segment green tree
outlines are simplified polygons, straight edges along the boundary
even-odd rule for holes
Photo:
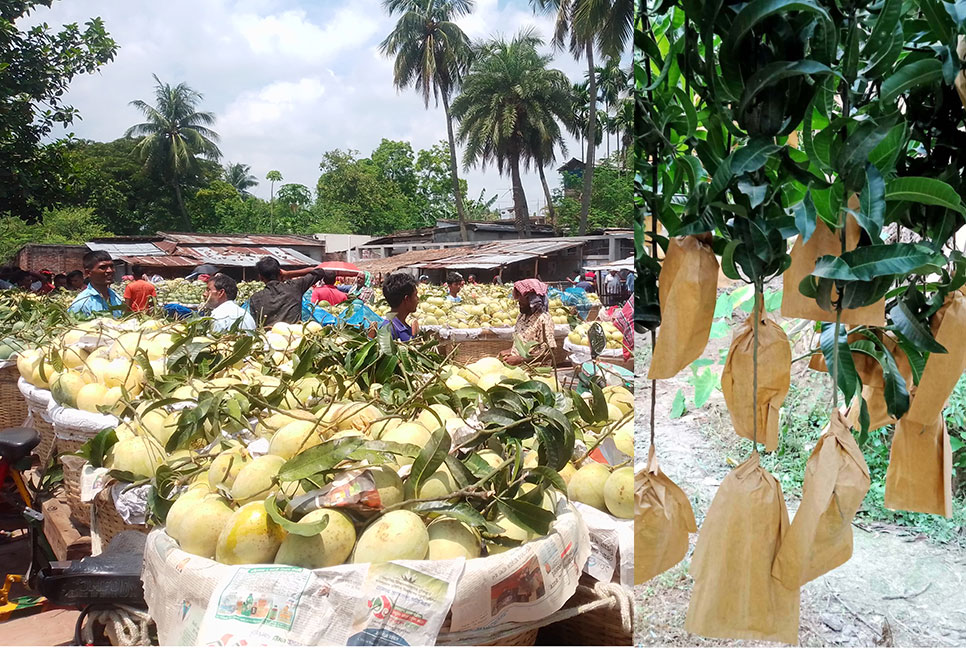
[[[81,28],[75,23],[66,25],[56,32],[44,23],[23,32],[14,24],[39,6],[51,6],[52,0],[5,0],[0,9],[0,212],[23,217],[32,223],[39,219],[44,208],[60,199],[64,172],[62,144],[42,145],[56,123],[68,128],[79,113],[63,101],[70,82],[78,75],[93,73],[114,58],[118,46],[107,33],[100,18],[92,18]]]
[[[271,230],[274,234],[274,204],[275,200],[274,187],[275,182],[280,182],[284,179],[278,170],[270,170],[266,176],[266,179],[270,181],[271,185],[270,211],[271,213]]]
[[[98,220],[93,210],[89,208],[67,207],[47,210],[43,214],[40,222],[29,224],[14,216],[0,217],[0,259],[10,260],[24,244],[40,242],[51,244],[81,244],[93,238],[113,236]]]
[[[250,165],[239,163],[229,163],[224,166],[224,180],[229,184],[233,186],[240,195],[245,196],[251,195],[247,190],[258,185],[256,177],[252,175]]]
[[[535,8],[556,14],[554,45],[559,48],[566,46],[576,59],[585,57],[587,63],[589,100],[585,137],[587,144],[581,203],[581,236],[586,232],[586,220],[590,209],[592,184],[595,162],[595,149],[598,138],[599,126],[596,101],[598,94],[595,70],[595,49],[605,56],[618,58],[624,51],[632,30],[634,11],[634,0],[530,0]]]
[[[382,139],[378,147],[372,152],[370,159],[387,181],[394,182],[404,194],[414,199],[417,194],[417,183],[414,153],[410,142]]]
[[[351,223],[353,233],[373,235],[384,235],[400,229],[412,228],[419,223],[419,215],[412,202],[394,182],[387,181],[382,175],[379,167],[369,159],[357,159],[355,151],[334,150],[326,152],[320,165],[321,174],[317,186],[316,215],[337,222]]]
[[[588,231],[606,228],[632,228],[634,215],[633,192],[634,187],[632,175],[623,171],[615,156],[599,164],[594,179],[591,207],[588,217]],[[565,190],[579,187],[582,181],[575,174],[565,174],[564,189],[553,192],[557,216],[556,225],[567,235],[575,235],[580,231],[581,205],[579,201],[566,195]]]
[[[444,219],[451,219],[456,213],[455,199],[452,189],[449,161],[451,156],[449,145],[445,140],[427,149],[422,149],[416,154],[415,171],[417,183],[416,204],[423,224],[430,225]],[[460,178],[460,193],[464,206],[464,210],[468,220],[475,220],[467,194],[467,182]]]
[[[386,56],[395,56],[394,83],[400,89],[410,86],[421,92],[427,109],[431,95],[437,103],[442,99],[446,119],[450,153],[450,165],[452,189],[459,221],[462,241],[468,239],[462,195],[459,181],[450,100],[470,64],[472,51],[468,37],[453,20],[469,13],[473,5],[472,0],[382,0],[390,15],[400,14],[400,18],[393,30],[379,46]]]
[[[176,203],[187,231],[192,231],[192,223],[186,208],[182,190],[187,175],[198,172],[198,155],[216,161],[222,154],[215,143],[219,138],[218,134],[209,128],[215,121],[214,113],[197,111],[197,107],[203,96],[183,83],[173,87],[169,84],[162,83],[155,74],[157,107],[140,100],[131,101],[131,105],[143,113],[148,121],[133,126],[126,131],[125,137],[142,137],[134,150],[144,162],[147,170],[161,178],[173,191]]]
[[[224,180],[214,180],[207,186],[199,189],[193,196],[188,199],[188,206],[193,217],[193,221],[196,231],[214,233],[222,231],[223,227],[221,220],[226,209],[239,210],[243,201],[236,187]]]
[[[466,147],[465,165],[494,163],[500,173],[510,174],[513,190],[515,219],[518,230],[528,236],[530,227],[526,198],[520,177],[521,164],[534,159],[534,145],[544,137],[555,140],[560,136],[560,123],[569,121],[571,108],[570,83],[562,71],[547,68],[551,57],[538,54],[536,47],[542,43],[531,31],[523,31],[510,41],[494,40],[482,46],[464,82],[462,92],[453,102],[453,115],[460,122],[459,137]],[[539,153],[542,160],[547,154]]]

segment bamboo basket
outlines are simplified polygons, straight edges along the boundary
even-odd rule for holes
[[[19,372],[14,362],[0,362],[0,429],[22,426],[28,417],[27,404],[18,386]]]
[[[538,634],[538,629],[533,629],[524,632],[498,637],[491,641],[477,643],[474,645],[487,646],[535,646]],[[444,626],[437,638],[435,645],[466,645],[465,642],[449,642],[446,638],[446,630]]]
[[[63,482],[66,500],[72,516],[77,522],[89,527],[91,523],[90,503],[81,502],[81,488],[80,483],[81,473],[86,460],[80,457],[71,455],[64,455],[61,459],[63,470]]]
[[[609,646],[631,645],[633,641],[633,633],[624,627],[621,608],[616,604],[610,607],[604,606],[551,624],[545,628],[542,638],[555,645],[586,645]],[[567,602],[564,608],[574,608],[599,601],[601,597],[595,590],[596,580],[584,573],[581,578],[580,585],[575,593]]]
[[[42,467],[46,465],[55,450],[55,437],[53,425],[48,414],[48,407],[50,400],[50,392],[45,390],[34,389],[21,378],[16,382],[20,396],[19,400],[25,404],[27,424],[38,432],[41,440],[34,452],[40,457]],[[26,421],[22,421],[18,425],[22,424]]]
[[[111,493],[113,488],[107,487],[100,491],[93,500],[92,531],[98,534],[101,540],[101,546],[106,547],[114,537],[124,531],[132,530],[146,533],[150,530],[146,524],[138,524],[134,525],[126,523],[117,511]]]
[[[477,339],[450,343],[449,349],[455,347],[457,350],[453,360],[462,364],[469,364],[485,357],[496,357],[498,353],[512,346],[512,340],[508,340],[494,337],[481,337]]]

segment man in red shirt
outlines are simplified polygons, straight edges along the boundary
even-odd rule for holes
[[[311,301],[316,304],[322,301],[326,301],[331,305],[337,305],[346,300],[348,295],[335,287],[336,277],[335,271],[331,270],[325,270],[323,274],[323,286],[317,287],[312,290]]]
[[[132,267],[132,275],[135,280],[128,284],[124,293],[124,300],[126,304],[132,311],[139,312],[147,310],[150,306],[156,297],[156,288],[149,282],[145,280],[143,270],[139,264]]]

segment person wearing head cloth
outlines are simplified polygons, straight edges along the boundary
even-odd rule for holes
[[[540,364],[549,364],[556,345],[554,334],[554,324],[549,311],[548,288],[546,284],[536,279],[526,279],[514,283],[512,294],[519,304],[520,312],[514,330],[514,340],[533,344],[529,352],[529,358],[522,358],[514,347],[500,352],[499,358],[510,365],[518,365],[526,362]]]
[[[349,299],[359,299],[366,303],[371,303],[374,295],[372,287],[372,276],[370,272],[366,271],[363,275],[358,275],[354,286],[348,292]]]

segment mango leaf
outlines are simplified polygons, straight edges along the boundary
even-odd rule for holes
[[[816,224],[816,208],[810,190],[807,191],[803,200],[794,206],[795,219],[796,227],[802,237],[803,242],[808,242],[814,231]]]
[[[596,420],[592,411],[584,398],[575,391],[571,390],[571,399],[581,419],[586,423],[594,423]]]
[[[764,89],[790,77],[833,74],[837,77],[842,78],[841,74],[816,61],[804,59],[797,61],[778,61],[764,66],[754,73],[745,85],[745,90],[738,108],[737,113],[742,114],[754,98]],[[734,173],[738,174],[742,173],[736,168]],[[779,149],[776,145],[775,150]]]
[[[536,505],[517,499],[513,500],[501,498],[496,498],[498,509],[509,519],[516,524],[541,536],[548,534],[550,525],[557,518],[554,514]]]
[[[488,521],[477,511],[465,502],[453,503],[444,501],[416,502],[409,509],[420,514],[452,518],[473,527],[481,528],[492,534],[498,534],[503,532],[502,528]]]
[[[608,404],[606,398],[601,389],[597,384],[592,382],[590,387],[592,396],[592,402],[591,404],[596,422],[599,422],[608,420]]]
[[[94,438],[83,444],[79,451],[80,456],[85,458],[96,468],[104,467],[104,460],[108,452],[117,442],[117,436],[114,428],[107,428],[98,433]]]
[[[855,213],[856,221],[870,236],[875,244],[881,240],[881,230],[884,222],[885,210],[885,182],[881,174],[873,164],[869,163],[866,167],[866,183],[860,197],[860,212]]]
[[[838,344],[838,372],[837,376],[838,388],[842,391],[847,402],[853,398],[861,386],[854,364],[847,338],[847,328],[844,324],[839,326],[839,334],[836,342],[835,324],[823,323],[820,338],[820,344],[829,374],[833,374],[835,348]]]
[[[304,537],[311,537],[319,534],[327,527],[329,520],[328,514],[324,515],[321,519],[315,522],[307,523],[294,522],[285,518],[279,509],[276,502],[276,497],[274,494],[267,497],[264,503],[266,511],[271,519],[288,533]]]
[[[944,2],[941,0],[918,0],[918,4],[936,39],[942,43],[948,43],[952,41],[955,33],[955,27],[949,15],[943,8]]]
[[[439,427],[431,436],[429,441],[420,453],[414,460],[406,486],[407,493],[414,497],[424,481],[433,475],[444,461],[451,447],[452,438],[445,427]]]
[[[920,323],[903,301],[898,301],[894,307],[889,311],[890,318],[897,329],[918,349],[934,353],[947,353],[946,348],[939,344],[932,335],[931,331]]]
[[[530,474],[537,478],[538,482],[542,482],[552,486],[563,493],[567,493],[567,485],[557,471],[545,466],[539,466],[529,469]]]
[[[960,195],[951,186],[944,181],[932,178],[907,176],[894,178],[886,183],[885,198],[888,202],[905,201],[918,202],[918,203],[945,207],[961,213],[965,213]]]
[[[328,440],[317,446],[312,447],[302,452],[286,462],[280,469],[278,475],[280,481],[296,481],[333,468],[366,443],[365,438],[351,437]]]
[[[813,275],[817,277],[842,281],[870,281],[875,278],[891,275],[905,275],[924,266],[933,264],[942,265],[942,259],[928,248],[919,244],[903,243],[861,246],[838,257],[826,255],[817,260]]]
[[[891,103],[899,96],[918,86],[932,84],[942,80],[943,75],[941,62],[933,58],[927,58],[903,66],[883,81],[880,90],[880,101],[884,103]],[[928,2],[932,0],[922,0]]]

